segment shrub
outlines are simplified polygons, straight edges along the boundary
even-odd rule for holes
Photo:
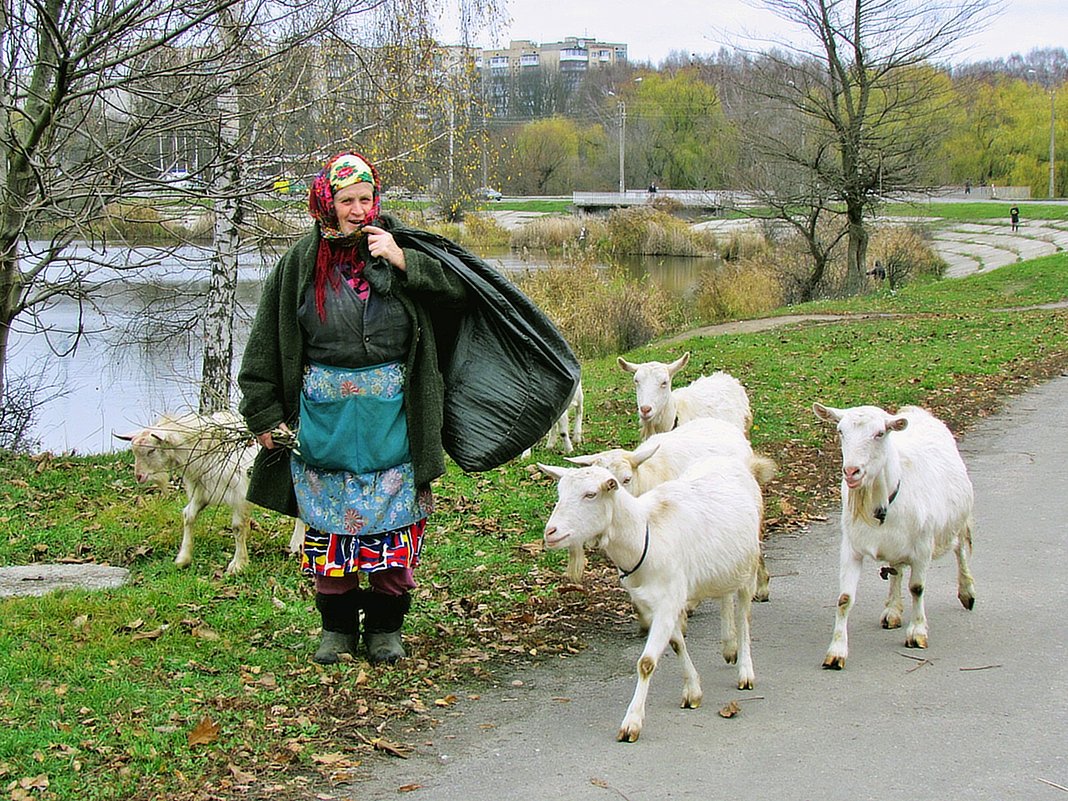
[[[591,247],[606,237],[606,228],[603,219],[592,217],[564,216],[551,215],[533,219],[511,232],[511,245],[513,249],[540,252],[555,252],[576,244],[583,243]]]
[[[667,330],[674,311],[673,303],[668,295],[648,278],[638,280],[628,277],[619,269],[603,269],[585,263],[572,266],[551,266],[545,269],[529,271],[517,280],[517,284],[551,318],[580,357],[589,358],[624,352],[646,343]]]
[[[507,248],[510,244],[511,235],[509,231],[499,224],[493,216],[488,214],[469,213],[465,215],[463,225],[461,226],[459,243],[471,250],[483,252],[493,249]]]
[[[879,228],[873,233],[868,246],[868,257],[871,264],[878,260],[885,269],[887,284],[892,290],[912,279],[925,279],[942,277],[947,265],[936,253],[924,232],[915,226],[899,225],[887,225]]]
[[[703,322],[710,323],[760,316],[782,305],[783,292],[781,284],[773,270],[764,259],[757,257],[726,263],[719,269],[708,271],[701,276],[695,295],[696,312]]]
[[[99,222],[99,228],[108,239],[116,237],[127,243],[153,242],[163,239],[169,240],[182,231],[176,220],[167,220],[155,207],[142,203],[116,202],[107,205],[104,209]]]
[[[716,252],[716,239],[712,233],[695,230],[685,222],[651,206],[612,210],[606,218],[582,217],[549,217],[533,220],[512,234],[512,248],[542,252],[562,251],[580,243],[603,258],[630,255],[708,256]]]

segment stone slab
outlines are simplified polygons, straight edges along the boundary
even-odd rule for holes
[[[81,589],[92,591],[116,588],[125,584],[129,577],[129,570],[119,567],[95,564],[46,564],[0,567],[0,597],[23,596],[41,596],[60,589]]]

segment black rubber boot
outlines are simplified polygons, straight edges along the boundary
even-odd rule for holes
[[[313,657],[314,661],[320,664],[333,664],[338,662],[342,653],[356,656],[359,640],[359,614],[363,595],[363,591],[358,588],[339,595],[316,593],[315,603],[322,619],[322,639]]]
[[[406,657],[401,634],[404,618],[410,607],[411,599],[408,593],[396,596],[370,591],[365,595],[364,610],[364,637],[367,647],[369,660],[373,663],[391,663]]]

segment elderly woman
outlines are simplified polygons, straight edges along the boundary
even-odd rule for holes
[[[263,447],[253,469],[248,496],[254,503],[306,521],[301,570],[314,579],[323,635],[313,660],[326,665],[357,651],[362,608],[364,638],[371,662],[390,662],[405,656],[401,634],[432,501],[429,483],[444,472],[442,430],[444,390],[431,318],[463,313],[468,297],[461,281],[430,254],[400,247],[391,232],[397,221],[380,213],[380,184],[374,167],[358,153],[348,152],[329,159],[310,188],[309,209],[315,228],[283,256],[265,283],[238,377],[242,395],[240,411]]]

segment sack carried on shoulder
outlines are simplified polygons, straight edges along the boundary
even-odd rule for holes
[[[473,306],[457,321],[435,321],[435,334],[442,363],[445,392],[443,443],[447,453],[466,471],[485,471],[511,460],[540,440],[567,408],[580,380],[580,364],[565,339],[544,313],[511,282],[482,260],[445,238],[412,229],[398,229],[393,232],[398,244],[427,253],[455,272],[466,283]]]

